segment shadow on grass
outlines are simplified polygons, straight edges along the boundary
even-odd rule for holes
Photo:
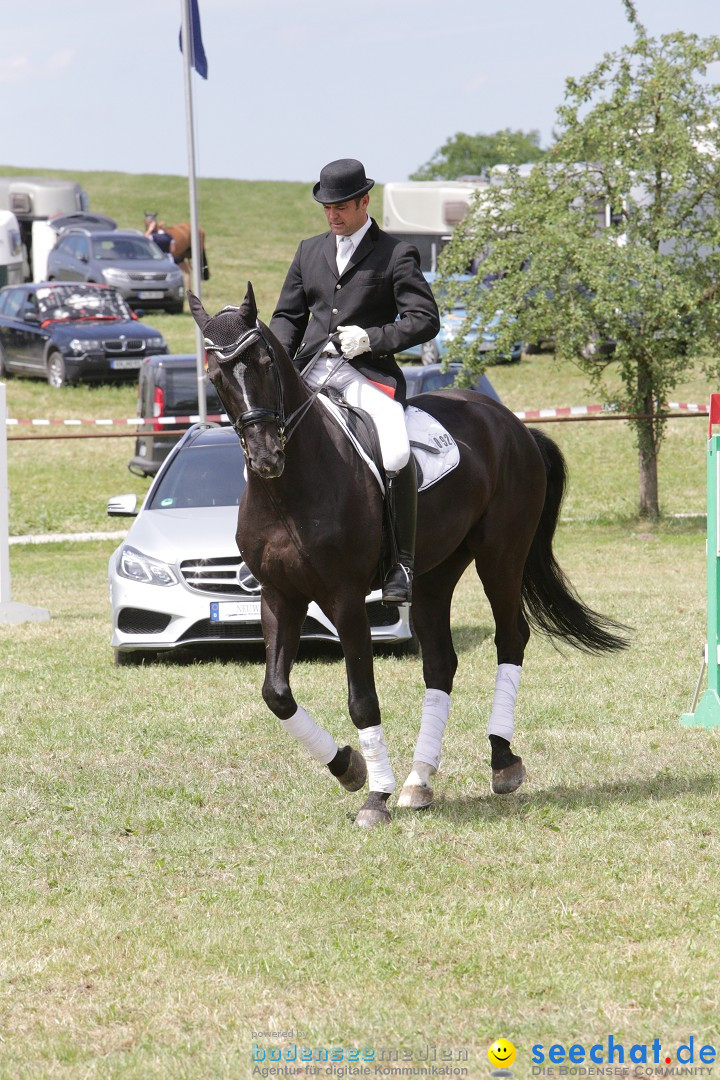
[[[456,798],[437,797],[434,812],[450,820],[460,821],[491,820],[501,821],[511,818],[531,818],[541,825],[545,816],[549,827],[554,827],[554,819],[565,811],[581,809],[602,809],[620,804],[635,804],[651,800],[673,800],[686,795],[706,795],[720,790],[720,775],[713,773],[704,773],[694,777],[681,777],[664,770],[649,778],[612,781],[594,786],[590,784],[578,786],[560,785],[535,792],[521,790],[514,795],[500,796],[489,794]]]
[[[249,666],[265,665],[265,646],[260,643],[246,642],[241,645],[221,643],[205,646],[187,646],[169,650],[152,652],[140,650],[134,653],[125,653],[121,666],[163,666],[180,667],[199,664],[211,664]],[[344,663],[341,647],[336,643],[320,641],[301,641],[297,659],[298,663],[308,662],[331,666]],[[472,650],[494,635],[494,628],[480,624],[452,627],[454,648],[458,654]],[[408,649],[408,643],[389,644],[377,643],[373,649],[376,657],[413,655]]]

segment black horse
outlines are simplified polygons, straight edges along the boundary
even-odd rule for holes
[[[210,317],[196,297],[189,295],[190,308],[205,337],[209,375],[242,442],[249,478],[238,512],[237,544],[247,565],[262,585],[261,615],[267,655],[262,697],[274,714],[348,790],[360,790],[369,774],[370,793],[356,820],[366,826],[391,820],[386,804],[395,784],[382,730],[365,597],[376,579],[382,544],[383,495],[375,477],[325,407],[307,387],[277,339],[259,319],[251,284],[242,304]],[[429,805],[457,662],[450,627],[451,600],[459,579],[473,559],[494,615],[498,671],[489,730],[493,792],[515,791],[526,777],[522,760],[511,751],[515,697],[530,626],[588,652],[606,652],[626,646],[622,626],[586,607],[570,587],[554,557],[552,543],[566,483],[566,467],[558,446],[542,432],[526,428],[506,407],[476,391],[454,390],[424,395],[412,402],[442,423],[460,448],[459,466],[419,496],[416,562],[412,616],[421,647],[426,696],[412,769],[397,804],[417,808]],[[315,600],[336,625],[346,660],[350,713],[363,751],[339,746],[296,702],[288,682],[309,600]]]

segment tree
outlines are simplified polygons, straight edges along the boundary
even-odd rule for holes
[[[466,330],[474,318],[486,320],[502,308],[498,348],[505,351],[513,340],[554,339],[558,357],[572,360],[587,372],[596,391],[631,415],[638,451],[640,516],[659,516],[657,462],[666,422],[663,406],[689,366],[699,362],[710,381],[720,376],[720,360],[697,359],[720,353],[720,87],[706,78],[708,66],[720,60],[720,40],[677,32],[651,40],[640,23],[632,0],[623,0],[635,36],[632,45],[609,55],[584,79],[567,79],[565,101],[558,111],[559,133],[549,158],[524,177],[511,169],[506,185],[477,193],[471,212],[456,232],[440,263],[450,297],[461,287],[450,275],[463,271],[472,256],[485,256],[481,278],[472,281]],[[471,372],[483,370],[478,349],[455,342],[453,359],[464,358]],[[621,391],[610,387],[608,377],[620,375]]]
[[[449,139],[433,156],[430,160],[410,176],[410,180],[455,180],[463,176],[477,176],[495,164],[519,164],[540,160],[546,153],[540,146],[540,135],[538,131],[524,132],[507,129],[488,135],[481,134],[471,135],[460,132]]]

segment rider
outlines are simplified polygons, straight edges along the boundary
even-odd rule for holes
[[[374,180],[367,178],[362,163],[354,159],[339,159],[324,166],[312,195],[323,206],[330,231],[301,242],[286,277],[270,326],[312,388],[325,384],[337,389],[348,403],[365,409],[375,421],[385,468],[398,557],[383,583],[383,602],[392,603],[411,602],[414,559],[417,494],[415,469],[404,421],[405,380],[393,354],[434,338],[440,327],[438,308],[421,270],[418,249],[381,231],[367,211]]]

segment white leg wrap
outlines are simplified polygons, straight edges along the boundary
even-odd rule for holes
[[[387,746],[381,723],[380,725],[358,730],[358,734],[360,746],[368,768],[368,787],[370,791],[388,793],[392,793],[396,786],[396,780],[388,757]]]
[[[322,764],[327,765],[335,756],[338,750],[337,744],[332,736],[318,725],[314,720],[300,705],[295,714],[287,719],[281,721],[282,726],[302,743],[313,758]]]
[[[442,740],[449,715],[450,705],[450,696],[445,692],[434,689],[428,689],[425,694],[423,706],[420,730],[413,757],[413,763],[422,762],[432,766],[435,771],[440,765]]]
[[[511,742],[514,730],[514,714],[515,704],[522,668],[516,665],[508,664],[499,664],[497,673],[492,708],[487,730],[488,735],[497,735]]]

